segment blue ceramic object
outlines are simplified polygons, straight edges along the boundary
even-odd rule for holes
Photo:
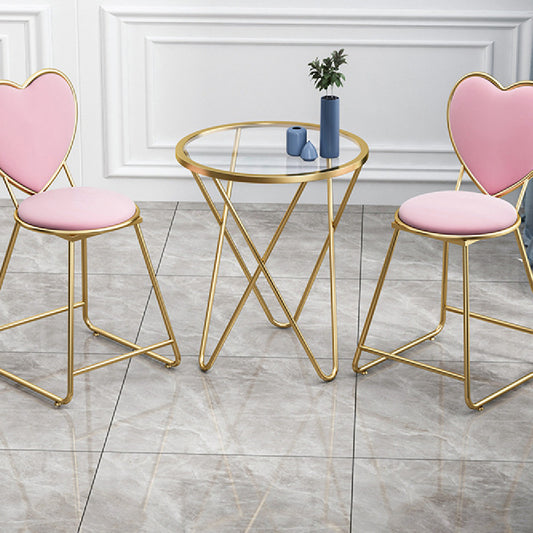
[[[326,96],[321,98],[320,133],[320,156],[324,158],[337,158],[339,155],[339,115],[340,101],[338,97],[334,96]]]
[[[315,147],[312,143],[311,141],[307,141],[303,148],[302,149],[300,155],[303,160],[308,161],[314,161],[318,156],[317,151]]]
[[[294,126],[287,129],[286,136],[286,149],[288,154],[292,156],[299,156],[307,140],[307,132],[306,128],[299,126]]]

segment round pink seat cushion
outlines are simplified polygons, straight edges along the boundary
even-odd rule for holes
[[[128,220],[134,215],[136,208],[135,203],[130,199],[117,192],[87,187],[68,187],[70,188],[55,189],[36,194],[25,199],[19,206],[18,215],[21,220],[33,226],[55,230],[74,231],[92,230],[101,229],[119,224]]]
[[[399,218],[408,225],[424,231],[448,235],[478,235],[500,231],[510,227],[517,221],[517,213],[515,208],[505,200],[480,193],[454,190],[455,191],[442,191],[424,194],[411,198],[402,204],[398,212]]]

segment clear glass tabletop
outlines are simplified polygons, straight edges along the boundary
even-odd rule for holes
[[[190,170],[204,176],[236,181],[268,183],[313,181],[343,175],[354,171],[364,163],[368,156],[368,147],[365,142],[354,134],[341,130],[339,158],[327,159],[319,157],[314,161],[305,161],[298,156],[289,156],[286,151],[286,129],[291,126],[304,126],[307,130],[307,137],[319,151],[319,126],[314,124],[282,122],[247,122],[213,127],[193,133],[183,138],[176,146],[176,157],[179,163]]]

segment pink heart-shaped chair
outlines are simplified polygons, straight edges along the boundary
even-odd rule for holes
[[[73,376],[140,354],[145,354],[171,367],[179,365],[180,355],[156,277],[140,227],[142,220],[138,207],[128,198],[116,192],[86,187],[75,187],[66,163],[74,138],[77,122],[77,102],[72,84],[62,72],[52,69],[46,69],[36,73],[21,86],[7,80],[0,80],[0,172],[15,206],[15,223],[0,272],[1,289],[20,228],[24,228],[60,237],[68,242],[68,305],[0,326],[0,331],[63,312],[67,313],[68,344],[67,349],[67,386],[65,395],[57,395],[6,370],[0,369],[0,374],[53,400],[56,405],[67,404],[73,397]],[[88,311],[87,238],[123,228],[134,227],[167,333],[167,340],[147,346],[140,346],[96,326],[90,321]],[[104,336],[127,347],[130,352],[83,367],[74,369],[74,309],[81,307],[85,323],[94,334]],[[82,300],[74,303],[74,255],[76,241],[80,241],[81,259]],[[49,188],[63,172],[70,185],[64,188]],[[172,346],[174,358],[163,356],[153,351],[168,345]],[[14,189],[22,191],[27,197],[19,203]]]
[[[533,82],[526,81],[504,88],[492,77],[483,73],[471,73],[460,80],[453,89],[449,99],[447,114],[449,134],[455,151],[462,165],[455,190],[434,192],[417,196],[404,202],[396,212],[392,227],[394,231],[371,304],[360,336],[353,362],[353,371],[364,374],[370,368],[386,360],[402,362],[463,381],[465,401],[469,408],[481,410],[485,404],[533,377],[533,371],[477,401],[472,401],[470,362],[470,317],[531,334],[533,329],[470,311],[469,294],[469,248],[472,244],[511,233],[515,234],[530,286],[533,291],[533,277],[519,229],[521,221],[518,211],[528,182],[533,175]],[[387,351],[371,347],[365,344],[400,230],[443,241],[443,272],[439,323],[435,329],[393,350]],[[463,316],[463,344],[464,370],[462,374],[410,359],[400,354],[425,341],[436,337],[444,327],[447,311]],[[450,243],[462,246],[463,272],[463,304],[461,309],[447,304],[448,255]],[[459,191],[465,170],[481,192]],[[522,186],[517,205],[513,205],[500,197]],[[363,365],[358,364],[363,351],[378,357]]]

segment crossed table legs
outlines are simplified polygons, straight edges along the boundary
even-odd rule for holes
[[[295,313],[291,313],[269,271],[265,265],[284,229],[306,186],[306,182],[300,183],[295,194],[263,255],[260,254],[247,231],[231,200],[233,182],[229,181],[225,189],[218,178],[211,178],[224,202],[222,214],[216,207],[200,175],[194,172],[192,173],[204,197],[220,227],[206,312],[199,356],[199,364],[202,370],[207,371],[212,367],[250,294],[254,292],[268,320],[274,325],[280,328],[292,328],[319,377],[327,382],[335,378],[338,368],[337,321],[334,233],[339,223],[355,184],[361,168],[358,168],[352,176],[335,216],[333,208],[333,191],[332,178],[327,179],[328,233]],[[332,368],[329,374],[322,370],[297,323],[326,254],[329,251],[331,330],[332,356]],[[206,363],[205,355],[223,244],[226,239],[249,283],[212,353]],[[258,265],[253,275],[249,270],[232,237],[227,228],[228,213],[231,215],[245,240]],[[275,320],[256,284],[260,274],[263,274],[288,321],[280,322]]]

